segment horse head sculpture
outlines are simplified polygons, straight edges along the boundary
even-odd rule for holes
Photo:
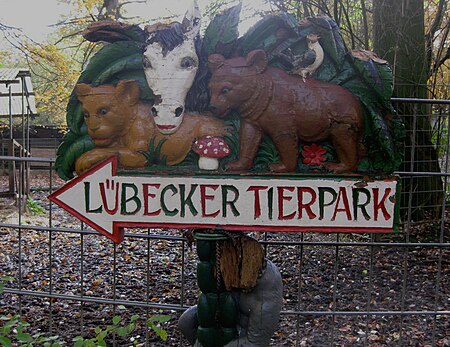
[[[170,24],[159,23],[145,27],[148,34],[143,58],[144,70],[147,82],[155,97],[152,113],[156,125],[159,131],[164,134],[170,134],[175,132],[181,124],[185,110],[185,100],[188,92],[192,85],[199,66],[199,60],[196,50],[196,42],[199,38],[200,20],[200,11],[195,0],[192,8],[186,12],[182,23],[175,22]]]

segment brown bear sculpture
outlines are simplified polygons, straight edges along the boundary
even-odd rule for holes
[[[361,143],[363,127],[363,112],[358,99],[351,93],[339,85],[323,82],[310,78],[304,79],[297,75],[291,75],[281,69],[269,66],[266,54],[263,50],[253,50],[245,57],[226,59],[220,54],[209,55],[208,65],[212,75],[209,85],[211,96],[210,109],[219,117],[225,117],[232,111],[237,111],[240,116],[240,125],[239,138],[240,146],[238,159],[228,164],[229,171],[245,171],[251,168],[264,135],[268,135],[272,140],[279,153],[281,162],[272,164],[270,168],[272,172],[296,172],[299,154],[299,142],[308,143],[330,140],[336,151],[338,162],[329,162],[324,164],[329,171],[336,173],[353,172],[357,170],[359,148]]]

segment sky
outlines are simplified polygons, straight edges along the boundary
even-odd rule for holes
[[[26,35],[38,41],[43,40],[52,29],[49,25],[55,24],[66,9],[63,4],[59,4],[57,0],[0,0],[0,22],[5,25],[21,28]]]
[[[0,23],[10,26],[21,28],[26,35],[38,42],[42,42],[54,29],[53,25],[59,21],[62,15],[70,10],[67,4],[62,4],[55,0],[0,0]],[[133,8],[127,7],[130,11],[130,15],[138,15],[146,20],[146,13],[148,13],[147,19],[154,18],[159,16],[176,15],[183,16],[188,7],[192,2],[187,0],[147,0],[146,4],[137,5]],[[245,5],[259,10],[267,7],[262,0],[243,0]],[[248,22],[240,25],[240,32],[242,33],[252,24]],[[207,6],[208,0],[198,0],[199,5],[201,10]]]

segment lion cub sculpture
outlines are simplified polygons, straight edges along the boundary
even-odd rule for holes
[[[281,69],[268,66],[267,54],[262,50],[253,50],[245,57],[226,59],[220,54],[209,55],[208,65],[212,75],[209,85],[211,96],[210,108],[217,117],[224,117],[234,110],[240,114],[240,127],[239,138],[240,146],[238,160],[227,164],[230,171],[244,171],[251,168],[264,134],[271,138],[279,153],[281,162],[272,164],[270,168],[272,172],[295,172],[297,167],[300,141],[310,143],[330,139],[336,151],[338,163],[325,163],[326,168],[333,173],[353,172],[357,170],[359,147],[362,139],[363,115],[359,100],[352,94],[342,87],[308,78],[304,80],[299,75],[290,75]]]
[[[121,80],[116,86],[110,85],[93,86],[80,83],[75,86],[76,95],[82,104],[84,119],[89,134],[96,147],[80,156],[75,162],[75,170],[79,174],[96,164],[117,154],[120,166],[127,168],[139,168],[145,166],[146,158],[140,151],[148,151],[151,130],[154,128],[151,118],[148,116],[150,112],[145,109],[150,107],[139,101],[140,92],[138,82],[131,80]]]

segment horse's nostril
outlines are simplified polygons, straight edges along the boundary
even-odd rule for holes
[[[153,116],[156,117],[157,117],[158,113],[155,107],[152,107],[151,110]]]
[[[181,116],[181,115],[183,112],[183,108],[181,107],[177,107],[175,110],[175,116],[177,117]]]
[[[217,109],[217,107],[210,105],[209,108],[210,111],[214,113]]]

